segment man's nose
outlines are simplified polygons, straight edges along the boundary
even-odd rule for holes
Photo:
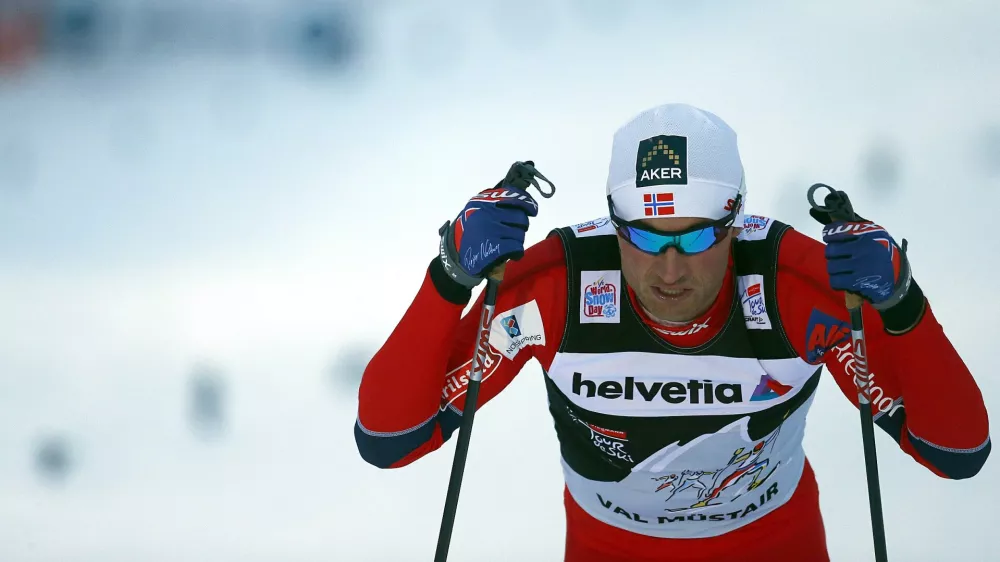
[[[676,248],[669,247],[664,254],[657,257],[653,270],[656,275],[664,284],[671,285],[676,284],[684,280],[688,273],[688,269],[685,256],[679,253]]]

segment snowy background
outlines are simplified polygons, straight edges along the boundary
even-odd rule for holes
[[[863,213],[909,241],[914,271],[950,337],[973,371],[991,408],[1000,400],[991,326],[1000,313],[994,281],[1000,273],[994,234],[1000,183],[1000,10],[990,1],[713,2],[562,0],[287,2],[77,2],[0,0],[0,259],[0,562],[353,561],[431,560],[455,443],[403,470],[379,471],[360,460],[352,437],[359,373],[412,299],[436,246],[436,230],[474,191],[494,184],[514,160],[532,159],[559,188],[527,236],[535,243],[551,228],[601,216],[610,139],[616,126],[647,107],[670,101],[688,102],[716,112],[739,132],[752,212],[770,214],[818,237],[806,211],[805,188],[819,180],[848,191]],[[532,362],[507,390],[478,415],[451,553],[451,560],[561,560],[564,533],[561,472],[538,365]],[[1000,465],[993,458],[972,481],[937,479],[879,433],[879,461],[890,558],[895,561],[1000,560],[994,544]],[[805,445],[818,476],[832,558],[844,562],[873,560],[858,415],[827,378],[810,415]]]

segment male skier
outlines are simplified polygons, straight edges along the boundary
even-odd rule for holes
[[[492,269],[510,259],[499,293],[478,403],[493,400],[532,357],[541,365],[561,452],[565,481],[566,561],[827,561],[828,557],[815,477],[802,448],[806,416],[825,364],[848,400],[857,403],[845,291],[862,295],[875,423],[909,455],[941,478],[962,479],[976,475],[990,452],[987,414],[979,387],[938,323],[898,244],[884,229],[871,222],[843,223],[814,210],[812,216],[825,225],[822,244],[771,218],[744,214],[745,182],[735,132],[715,114],[686,104],[668,104],[644,111],[614,134],[606,192],[609,216],[554,231],[525,251],[524,234],[539,208],[521,180],[479,192],[441,231],[441,244],[410,307],[366,369],[360,388],[356,440],[362,458],[383,469],[405,466],[441,446],[460,425],[480,306],[462,318],[472,290]],[[679,487],[668,496],[658,492],[664,479],[681,474],[714,474],[700,486]]]

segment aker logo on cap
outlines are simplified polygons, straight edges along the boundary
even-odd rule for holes
[[[636,157],[636,187],[643,187],[661,185],[668,185],[687,184],[687,138],[683,136],[659,135],[640,141]]]

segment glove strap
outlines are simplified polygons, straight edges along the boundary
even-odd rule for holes
[[[877,304],[873,304],[873,308],[881,312],[886,310],[900,303],[907,295],[911,286],[912,278],[910,267],[906,255],[906,251],[907,241],[903,238],[901,250],[901,273],[902,277],[897,287],[889,298]]]
[[[478,285],[482,282],[483,277],[475,277],[468,274],[459,266],[458,255],[458,250],[454,244],[454,238],[451,226],[451,221],[446,221],[439,229],[440,240],[439,243],[439,259],[445,273],[453,280],[457,283],[467,288],[471,289]]]

